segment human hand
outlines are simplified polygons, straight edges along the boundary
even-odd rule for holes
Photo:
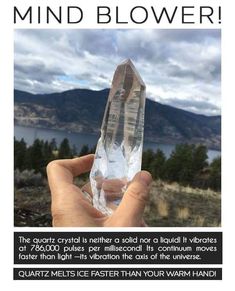
[[[110,216],[106,216],[102,213],[93,207],[92,203],[86,197],[80,188],[73,184],[73,179],[83,173],[90,171],[94,159],[94,155],[88,155],[86,156],[72,159],[56,160],[49,163],[47,167],[47,172],[49,185],[52,197],[52,202],[51,209],[53,220],[53,226],[64,227],[131,227],[144,226],[143,219],[143,214],[146,203],[148,199],[148,194],[152,180],[151,175],[145,171],[138,172],[129,185],[123,196],[121,203]],[[88,192],[90,192],[88,184],[83,188]]]

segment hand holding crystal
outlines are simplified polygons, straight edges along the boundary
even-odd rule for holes
[[[81,189],[73,183],[74,178],[86,172],[90,171],[94,159],[94,155],[87,155],[87,156],[71,159],[57,160],[50,162],[47,168],[48,180],[52,198],[51,210],[53,219],[53,226],[62,227],[132,227],[145,226],[143,219],[143,214],[148,197],[150,186],[152,179],[150,174],[145,171],[138,172],[128,186],[119,205],[112,204],[112,199],[117,198],[113,193],[118,193],[117,189],[119,189],[123,186],[121,181],[100,181],[101,185],[110,201],[109,207],[115,211],[109,216],[107,216],[92,206],[92,192],[89,184],[87,184]]]

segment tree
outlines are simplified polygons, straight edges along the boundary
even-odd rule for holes
[[[55,137],[54,139],[53,137],[50,143],[50,146],[52,151],[56,151],[57,149],[57,145]]]
[[[17,141],[14,137],[14,169],[19,169],[21,171],[25,169],[26,169],[26,165],[25,161],[27,148],[26,145],[26,143],[23,138],[19,141]]]
[[[143,152],[142,159],[142,169],[147,171],[151,172],[151,164],[154,158],[154,154],[153,150],[149,149],[148,150]]]
[[[72,156],[75,157],[78,155],[77,151],[77,147],[73,144],[71,152]]]
[[[207,152],[207,147],[203,145],[198,145],[198,146],[194,148],[193,153],[193,158],[192,165],[193,171],[194,173],[198,173],[200,171],[204,168],[208,166],[208,162],[207,161],[208,157]]]
[[[58,157],[60,159],[72,158],[72,153],[70,148],[69,141],[66,137],[61,143],[59,148]]]
[[[194,145],[182,144],[178,144],[180,145],[176,145],[175,149],[172,153],[169,159],[167,160],[165,170],[166,168],[166,176],[169,181],[175,181],[184,184],[189,184],[192,182],[194,173],[193,170],[193,151],[195,147]]]
[[[90,148],[92,149],[89,150],[89,154],[95,154],[96,149],[96,145]]]
[[[90,152],[89,153],[89,148],[87,144],[85,145],[83,145],[80,151],[79,156],[83,156],[89,154]]]
[[[51,161],[54,159],[53,151],[52,149],[52,145],[50,142],[49,144],[47,140],[43,145],[43,163],[45,166]]]
[[[164,177],[165,170],[165,166],[166,158],[162,150],[158,149],[154,156],[154,158],[150,164],[150,170],[152,174],[154,179],[158,178],[163,179]]]
[[[32,146],[28,148],[28,154],[27,152],[29,163],[28,168],[30,169],[34,169],[36,173],[37,172],[43,172],[43,167],[45,167],[44,163],[44,159],[43,150],[44,143],[42,140],[36,139],[35,140]]]
[[[217,191],[221,191],[221,157],[218,157],[213,160],[210,165],[210,182],[209,180],[210,188],[211,188]]]

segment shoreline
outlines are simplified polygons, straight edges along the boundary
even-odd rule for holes
[[[28,128],[34,130],[38,130],[36,129],[43,130],[56,131],[59,133],[65,132],[67,134],[80,134],[86,136],[90,136],[99,138],[100,133],[99,132],[95,133],[93,132],[75,131],[69,130],[65,128],[60,129],[60,128],[47,127],[35,126],[22,125],[15,122],[14,123],[14,133],[15,131],[15,126],[23,127],[24,128]],[[205,143],[185,141],[180,141],[174,140],[174,141],[167,139],[163,140],[165,139],[160,138],[159,141],[154,141],[153,139],[147,138],[145,137],[144,141],[148,143],[152,143],[154,145],[169,145],[174,146],[178,144],[183,144],[185,143],[199,145],[197,144],[202,144],[206,146],[208,150],[220,152],[221,154],[221,146],[219,147],[214,146],[214,147],[206,145]]]

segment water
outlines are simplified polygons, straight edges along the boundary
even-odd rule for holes
[[[29,145],[33,143],[36,138],[46,141],[46,140],[51,141],[52,138],[55,138],[57,145],[65,138],[68,138],[71,146],[76,146],[78,153],[84,144],[87,144],[90,148],[95,146],[97,143],[99,137],[98,133],[97,135],[86,134],[80,133],[73,133],[65,131],[56,130],[50,129],[41,129],[30,127],[26,127],[15,125],[14,128],[14,134],[17,140],[24,138],[25,142]],[[150,142],[144,142],[144,150],[151,149],[155,151],[158,149],[162,150],[166,156],[168,158],[175,147],[174,145],[166,144],[161,144]],[[221,151],[212,150],[208,150],[208,161],[211,162],[215,158],[221,155]]]
[[[91,148],[91,147],[95,146],[98,140],[98,135],[85,134],[81,133],[74,133],[62,130],[46,129],[36,128],[30,127],[26,127],[15,125],[14,128],[14,135],[17,140],[20,140],[22,137],[28,145],[32,145],[35,139],[39,138],[38,139],[46,141],[51,141],[54,137],[57,143],[57,146],[62,142],[64,138],[68,139],[70,143],[70,146],[76,146],[77,152],[81,151],[82,146],[86,144]]]

